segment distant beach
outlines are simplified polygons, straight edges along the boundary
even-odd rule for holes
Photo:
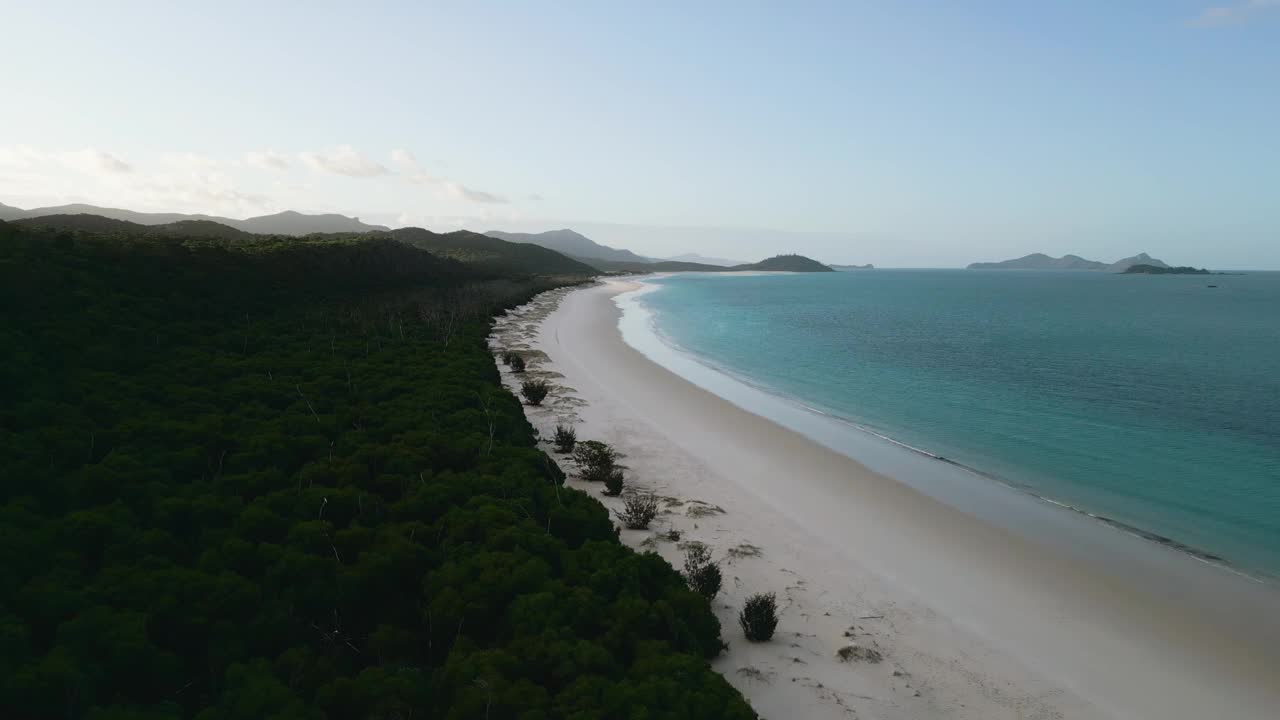
[[[1280,632],[1275,589],[1051,506],[972,473],[968,482],[938,482],[938,473],[968,473],[963,468],[903,449],[803,407],[768,395],[660,343],[628,295],[643,286],[617,279],[583,289],[554,291],[498,321],[492,343],[522,350],[530,358],[529,373],[553,383],[552,398],[526,412],[545,438],[558,422],[573,422],[581,439],[604,439],[624,452],[629,481],[663,495],[665,510],[655,531],[621,531],[626,543],[656,551],[679,566],[679,542],[704,541],[725,566],[726,589],[714,602],[730,649],[715,664],[765,716],[915,718],[1271,718],[1280,702]],[[783,620],[772,643],[747,644],[736,626],[736,610],[747,593],[777,591]],[[659,531],[678,530],[681,541],[661,540]]]

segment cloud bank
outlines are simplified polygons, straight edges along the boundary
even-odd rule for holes
[[[371,178],[391,174],[389,169],[356,151],[353,147],[344,145],[322,152],[304,152],[300,154],[301,160],[315,171],[325,173],[361,178]]]

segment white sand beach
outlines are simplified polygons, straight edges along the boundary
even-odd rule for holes
[[[491,341],[495,348],[518,349],[530,359],[527,376],[547,378],[555,388],[543,406],[525,410],[545,439],[558,422],[574,424],[579,438],[608,441],[623,453],[628,483],[663,495],[666,510],[650,531],[620,531],[625,543],[654,550],[680,568],[679,543],[658,539],[658,533],[678,529],[682,541],[704,542],[723,566],[726,587],[713,603],[729,648],[713,665],[747,696],[760,715],[771,718],[1000,719],[1056,718],[1257,719],[1280,717],[1280,613],[1270,588],[1220,593],[1208,582],[1184,589],[1150,582],[1142,572],[1124,573],[985,522],[696,386],[647,358],[622,340],[615,296],[637,285],[618,279],[583,288],[553,291],[499,320]],[[746,642],[735,618],[745,596],[758,591],[776,591],[782,619],[771,643]],[[622,501],[600,496],[601,487],[568,481],[616,509]],[[852,645],[863,657],[843,662],[836,654]],[[503,368],[504,382],[516,389],[519,379]]]

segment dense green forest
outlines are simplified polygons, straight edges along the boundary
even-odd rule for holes
[[[603,506],[585,494],[562,486],[563,473],[541,450],[517,400],[503,388],[485,340],[491,316],[564,279],[528,277],[434,255],[382,235],[224,240],[0,225],[0,707],[5,718],[258,720],[264,718],[752,718],[750,707],[706,662],[723,648],[710,606],[664,560],[623,547]]]

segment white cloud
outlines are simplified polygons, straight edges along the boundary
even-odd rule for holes
[[[13,145],[11,146],[0,146],[0,168],[19,171],[43,169],[49,161],[48,155],[30,146],[24,145]]]
[[[425,172],[411,152],[403,149],[397,149],[392,152],[392,161],[402,172],[410,183],[438,186],[446,197],[451,199],[490,204],[503,204],[509,202],[506,198],[492,193],[468,187],[456,181],[434,176]]]
[[[193,172],[184,174],[159,174],[141,181],[129,188],[141,203],[154,208],[188,212],[234,215],[244,215],[258,213],[272,206],[270,199],[264,195],[239,191],[229,177],[220,173]]]
[[[1242,23],[1259,13],[1267,10],[1280,8],[1280,0],[1244,0],[1230,5],[1213,6],[1206,8],[1195,18],[1189,21],[1190,25],[1197,27],[1214,27]]]
[[[86,174],[102,176],[127,174],[133,172],[133,166],[107,152],[91,148],[87,148],[83,150],[60,153],[60,158],[63,164],[70,168]]]
[[[279,171],[290,169],[290,163],[286,156],[271,150],[258,152],[252,151],[245,154],[245,162],[251,166],[266,170]]]
[[[435,177],[425,172],[412,153],[403,149],[394,149],[391,155],[393,164],[397,166],[407,181],[417,184],[433,184],[445,182],[442,178]]]
[[[491,193],[470,188],[454,181],[444,181],[444,188],[446,195],[455,199],[461,199],[479,203],[508,203],[507,199],[501,196]]]
[[[392,162],[403,170],[410,171],[419,171],[420,167],[415,157],[408,151],[404,149],[394,149],[391,154]]]
[[[350,146],[340,146],[324,152],[304,152],[300,154],[301,159],[315,171],[353,177],[368,178],[390,174],[390,170],[360,153]]]

